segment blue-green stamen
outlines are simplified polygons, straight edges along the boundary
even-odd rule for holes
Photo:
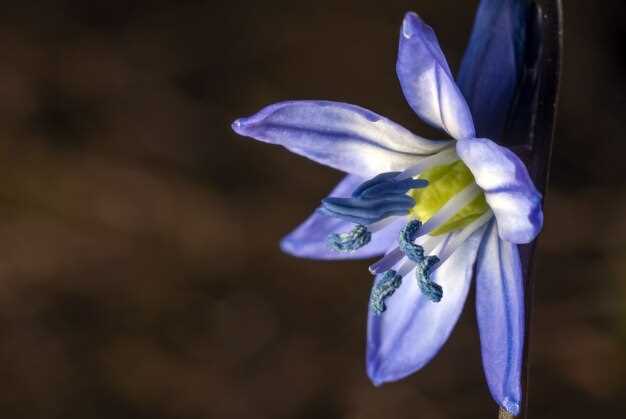
[[[443,290],[441,286],[432,281],[430,274],[433,267],[439,262],[439,258],[436,256],[426,256],[422,261],[417,264],[416,269],[416,276],[420,290],[427,298],[433,302],[440,302],[443,295]]]
[[[397,272],[393,270],[388,270],[383,274],[376,277],[375,283],[372,289],[370,299],[370,308],[375,315],[381,315],[386,310],[386,306],[384,300],[389,297],[401,286],[402,280],[402,276],[397,274]]]
[[[351,231],[337,234],[335,233],[329,235],[327,239],[329,247],[339,252],[353,252],[361,248],[370,242],[372,235],[366,226],[358,223]]]
[[[442,301],[443,291],[442,287],[431,280],[430,275],[432,269],[439,261],[438,256],[426,256],[423,247],[414,243],[414,241],[418,236],[422,223],[418,220],[412,220],[403,227],[400,233],[399,242],[399,246],[409,260],[416,263],[416,278],[421,292],[430,300],[434,302]]]
[[[422,224],[419,220],[411,220],[400,230],[399,246],[403,253],[411,260],[419,264],[424,258],[424,248],[414,243],[414,241],[417,237]]]

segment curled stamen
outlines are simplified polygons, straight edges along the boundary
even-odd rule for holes
[[[402,281],[402,276],[397,274],[397,272],[393,270],[389,270],[377,277],[371,292],[370,301],[370,308],[375,315],[381,315],[386,310],[385,299],[392,295],[401,285]]]
[[[414,241],[417,237],[422,225],[419,220],[410,220],[402,229],[400,233],[399,243],[399,247],[409,259],[419,264],[424,258],[424,248],[414,243]]]
[[[443,290],[441,286],[433,282],[429,277],[433,267],[439,262],[438,256],[426,256],[423,247],[416,244],[414,242],[420,232],[421,222],[417,220],[412,220],[404,226],[400,233],[399,243],[399,247],[405,254],[407,258],[415,264],[416,276],[419,288],[424,295],[430,300],[434,302],[439,302],[443,295]]]
[[[327,239],[329,247],[339,252],[353,252],[361,248],[369,243],[371,239],[371,233],[365,225],[357,224],[351,231],[343,233],[334,233],[329,235]]]
[[[439,258],[436,256],[428,256],[423,259],[424,260],[416,265],[416,276],[419,288],[426,297],[433,302],[437,302],[441,301],[443,294],[443,290],[441,286],[432,281],[429,274],[432,272],[432,268],[439,262]]]

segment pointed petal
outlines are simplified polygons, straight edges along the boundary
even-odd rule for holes
[[[431,141],[416,136],[404,128],[389,120],[368,110],[354,105],[325,101],[291,101],[270,105],[251,117],[238,119],[232,126],[237,133],[268,143],[281,145],[295,153],[342,171],[364,177],[372,177],[383,172],[402,170],[420,160],[420,156],[430,155],[444,148],[450,142],[444,141]]]
[[[479,136],[498,139],[501,135],[520,75],[524,41],[527,10],[527,2],[516,0],[482,0],[477,13],[469,43],[462,61],[458,77],[458,84],[469,104]]]
[[[425,24],[416,13],[407,13],[402,24],[396,70],[406,100],[416,113],[426,122],[433,126],[447,131],[453,138],[458,139],[470,138],[475,136],[472,118],[467,104],[456,84],[432,28]]]
[[[492,395],[498,404],[515,416],[519,413],[521,398],[521,374],[524,337],[524,299],[522,270],[517,245],[500,239],[493,222],[479,253],[476,268],[476,300],[477,318],[479,327],[483,365],[487,381]]]
[[[497,221],[498,230],[501,238],[514,243],[529,243],[537,236],[543,226],[542,200],[541,195],[536,189],[523,162],[511,151],[487,139],[472,139],[457,142],[456,148],[459,156],[471,171],[477,183],[485,192],[486,200],[493,211]]]
[[[403,279],[401,287],[385,301],[387,309],[380,317],[369,312],[367,347],[367,369],[369,377],[375,385],[398,380],[411,374],[421,368],[433,358],[447,339],[457,321],[465,302],[470,285],[474,262],[485,227],[483,226],[471,236],[437,269],[432,277],[434,281],[443,287],[444,295],[441,302],[433,303],[420,291],[413,271]]]
[[[354,227],[353,223],[347,222],[316,211],[303,223],[283,239],[280,244],[283,251],[297,257],[327,260],[368,258],[384,254],[397,238],[402,225],[401,221],[391,224],[381,231],[375,233],[371,242],[362,248],[350,253],[338,252],[330,248],[327,243],[327,238],[329,234],[349,231]],[[331,193],[331,197],[346,197],[351,195],[352,191],[365,180],[353,175],[348,175],[341,181]]]

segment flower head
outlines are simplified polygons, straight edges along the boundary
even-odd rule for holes
[[[496,401],[511,413],[517,414],[521,398],[520,377],[524,322],[522,279],[517,244],[532,242],[542,227],[541,197],[535,188],[522,161],[512,152],[489,139],[477,137],[473,112],[482,115],[482,104],[504,101],[511,92],[476,92],[470,79],[483,86],[476,60],[465,57],[461,88],[457,85],[433,31],[415,13],[407,13],[401,26],[398,59],[396,69],[406,101],[422,120],[447,133],[451,140],[429,140],[416,135],[380,115],[354,105],[324,101],[290,101],[268,106],[253,116],[235,121],[232,128],[239,134],[284,147],[313,160],[349,173],[308,220],[282,241],[283,250],[297,256],[324,259],[356,258],[383,255],[369,270],[375,275],[370,300],[367,349],[367,371],[374,384],[397,380],[417,371],[435,355],[447,339],[463,307],[475,265],[477,281],[477,308],[484,366],[490,388]],[[512,13],[511,0],[486,0],[481,5],[476,26],[483,25],[482,19],[500,19],[503,13]],[[499,132],[492,123],[480,121],[478,126],[493,134]],[[501,6],[499,15],[485,12],[494,2]],[[469,90],[472,95],[471,111],[465,96]],[[469,51],[485,40],[481,38],[473,43]],[[492,46],[501,47],[501,42],[491,42]],[[491,101],[484,100],[491,93]]]

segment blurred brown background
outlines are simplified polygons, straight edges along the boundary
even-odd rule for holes
[[[418,131],[423,129],[403,100],[394,72],[398,28],[405,10],[416,10],[435,28],[452,65],[457,66],[468,35],[477,1],[440,0],[384,1],[319,0],[315,2],[273,1],[63,1],[2,2],[0,29],[0,416],[10,418],[227,418],[278,419],[479,418],[496,417],[482,374],[472,302],[442,353],[421,372],[400,383],[374,389],[364,372],[364,327],[370,280],[366,262],[324,263],[293,259],[279,252],[277,241],[307,215],[341,175],[277,148],[239,138],[229,130],[230,121],[272,102],[293,98],[322,98],[356,103],[383,114]],[[546,206],[546,227],[539,246],[532,348],[531,418],[626,417],[626,204],[624,116],[626,103],[624,1],[600,1],[566,1],[566,57],[552,178]]]

